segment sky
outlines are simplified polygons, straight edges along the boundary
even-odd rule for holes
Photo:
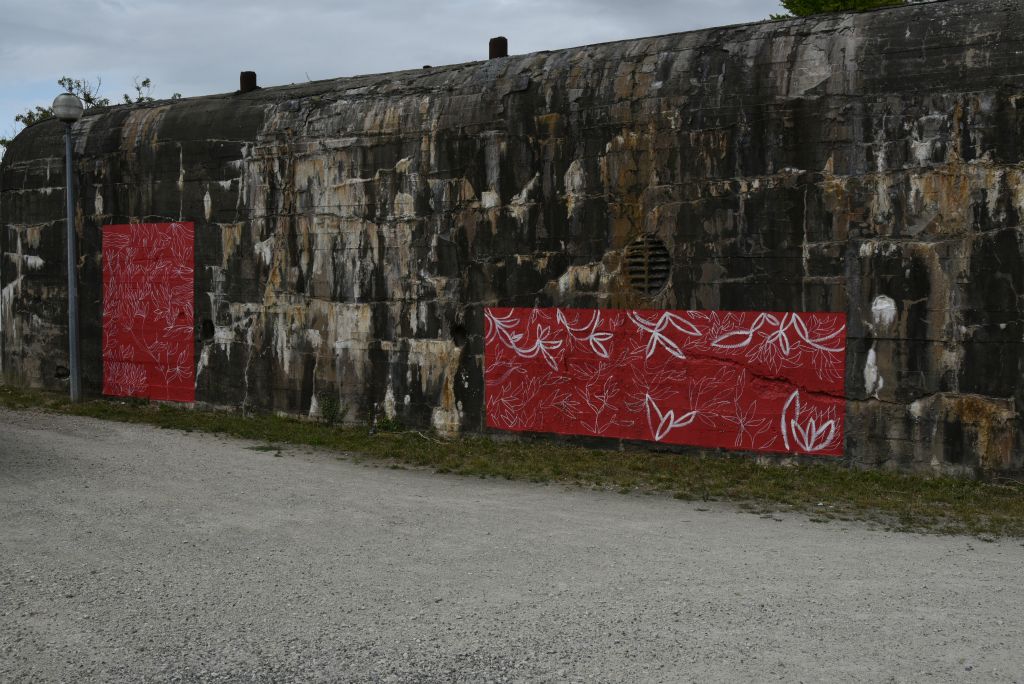
[[[154,98],[168,97],[176,92],[189,96],[236,91],[240,70],[256,70],[261,87],[486,59],[489,37],[506,35],[511,55],[758,20],[780,11],[777,0],[430,0],[167,0],[0,0],[0,138],[16,132],[15,115],[38,104],[49,105],[60,90],[55,81],[65,75],[100,83],[100,95],[116,100],[142,78],[151,78]]]

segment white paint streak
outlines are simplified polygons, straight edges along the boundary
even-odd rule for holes
[[[521,223],[527,218],[530,201],[530,196],[534,190],[540,177],[540,173],[536,173],[526,185],[510,201],[509,206],[519,222]]]
[[[274,244],[274,237],[273,235],[263,241],[254,244],[254,250],[257,256],[259,256],[263,264],[268,266],[271,264]]]
[[[399,160],[395,165],[395,171],[399,173],[409,173],[412,165],[412,157],[406,157]]]
[[[884,380],[878,371],[876,359],[876,353],[873,346],[868,352],[864,370],[864,380],[865,390],[868,395],[877,399],[879,391],[884,387]]]
[[[595,291],[599,288],[605,272],[603,263],[596,263],[570,266],[558,279],[557,286],[559,294],[564,295],[577,291]]]
[[[227,358],[230,359],[231,346],[235,341],[235,334],[232,326],[215,326],[214,341],[225,353]]]
[[[177,186],[180,192],[184,191],[185,176],[185,172],[183,160],[183,152],[179,146],[179,175],[177,183]]]
[[[204,345],[201,352],[199,360],[197,364],[195,375],[195,384],[197,387],[199,377],[202,372],[207,366],[209,362],[209,352],[210,348],[208,345]]]
[[[909,405],[908,410],[910,414],[915,420],[919,420],[923,415],[923,410],[924,408],[921,400],[916,400]]]
[[[568,217],[571,217],[584,198],[586,180],[583,168],[579,160],[574,160],[570,165],[563,177],[566,194],[566,204]]]
[[[884,330],[890,327],[896,319],[897,310],[894,300],[886,295],[879,295],[873,301],[871,306],[872,320],[875,331]]]
[[[409,193],[400,192],[395,195],[393,214],[396,219],[405,219],[414,218],[416,214],[415,209],[415,198]]]
[[[483,192],[481,196],[481,207],[485,209],[494,208],[500,206],[500,198],[497,192],[488,190]]]

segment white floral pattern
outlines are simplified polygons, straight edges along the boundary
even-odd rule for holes
[[[194,226],[190,223],[151,224],[108,225],[103,227],[103,328],[104,394],[181,401],[194,401],[193,255]]]
[[[490,308],[485,310],[485,400],[488,425],[497,429],[591,435],[726,448],[840,456],[843,446],[845,355],[845,314],[809,313],[531,309]]]

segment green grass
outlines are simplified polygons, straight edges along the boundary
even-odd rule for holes
[[[387,431],[335,426],[270,415],[246,416],[234,412],[193,410],[172,405],[120,400],[90,400],[75,405],[55,394],[0,385],[0,406],[15,409],[34,409],[183,430],[209,432],[265,442],[254,450],[279,451],[278,445],[305,445],[377,459],[392,467],[416,466],[459,475],[563,483],[629,493],[663,493],[685,500],[737,502],[743,509],[766,516],[778,512],[806,512],[814,522],[861,520],[898,530],[969,534],[981,537],[1024,537],[1024,485],[1016,482],[997,483],[850,469],[834,463],[790,466],[758,463],[749,456],[667,454],[638,449],[600,450],[542,440],[497,440],[473,435],[449,441],[416,431]]]

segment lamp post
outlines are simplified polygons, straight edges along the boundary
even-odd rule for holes
[[[78,97],[70,93],[62,93],[55,98],[52,108],[55,117],[65,124],[66,186],[66,213],[68,318],[70,385],[70,400],[77,403],[81,398],[81,380],[79,364],[79,339],[76,252],[76,242],[72,166],[72,125],[82,117],[84,106]]]

